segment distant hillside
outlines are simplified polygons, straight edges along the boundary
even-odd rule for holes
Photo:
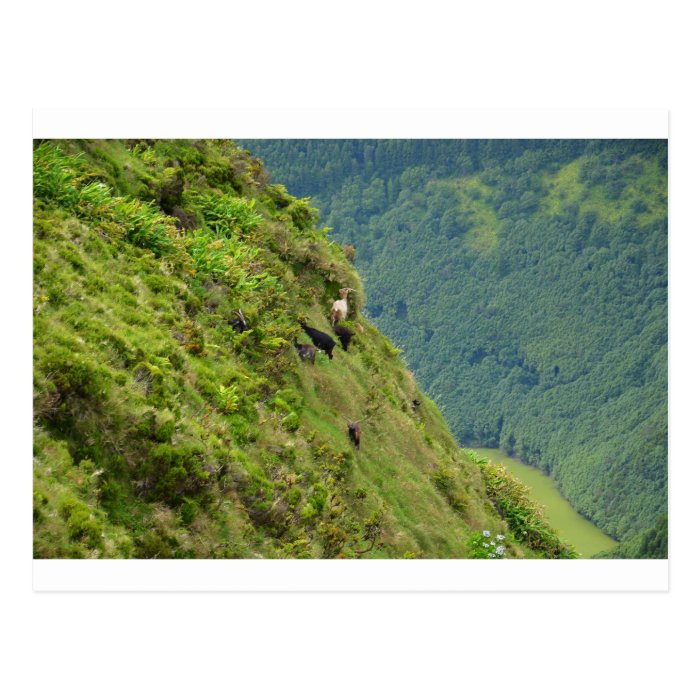
[[[268,184],[263,165],[229,141],[112,141],[36,142],[34,153],[34,556],[40,558],[423,557],[571,557],[575,554],[551,531],[517,484],[511,487],[460,450],[434,403],[418,390],[397,349],[362,314],[363,284],[340,246],[315,227],[316,214],[307,201],[291,197],[282,186]],[[293,342],[311,343],[299,324],[300,318],[330,335],[329,309],[343,286],[352,287],[347,328],[355,334],[346,353],[337,343],[331,360],[319,350],[313,364],[299,357]],[[350,442],[346,420],[361,421],[360,449]]]
[[[312,196],[335,240],[356,247],[356,263],[367,283],[367,313],[403,351],[422,388],[436,400],[462,445],[497,446],[550,473],[573,505],[609,534],[620,539],[650,527],[667,505],[667,141],[554,141],[316,140],[312,141],[247,141],[241,143],[265,160],[274,180],[284,181],[295,196]]]

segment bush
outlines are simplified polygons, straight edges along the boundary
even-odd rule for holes
[[[295,486],[288,491],[287,498],[287,502],[292,509],[300,502],[302,496],[302,492],[300,488]]]
[[[314,223],[318,220],[318,210],[314,208],[310,205],[310,198],[295,199],[285,210],[290,215],[293,225],[301,231],[310,229]]]
[[[165,397],[166,389],[164,372],[158,367],[147,362],[140,362],[133,370],[134,381],[141,386],[145,396],[148,396],[154,405],[160,405]]]
[[[156,441],[164,443],[170,442],[175,430],[175,419],[173,415],[170,411],[164,411],[156,415],[154,436]]]
[[[73,352],[63,347],[55,346],[47,349],[46,353],[40,362],[41,367],[62,397],[74,396],[85,398],[98,396],[103,388],[104,372],[100,372],[97,366],[86,356]]]
[[[447,494],[452,492],[455,488],[455,478],[453,472],[447,467],[443,465],[439,465],[430,475],[431,480],[442,492]]]
[[[82,542],[92,549],[103,549],[103,539],[102,528],[89,507],[72,496],[67,496],[60,501],[58,510],[60,515],[66,522],[67,528],[71,539]]]
[[[207,225],[218,235],[229,238],[238,233],[248,234],[255,229],[263,219],[255,210],[256,205],[255,201],[229,195],[210,195],[206,194],[200,196],[197,201]]]
[[[472,534],[467,544],[469,558],[478,559],[506,559],[506,553],[505,536],[502,534],[497,534],[494,538],[488,530]]]
[[[184,525],[190,525],[194,520],[198,511],[198,506],[196,502],[188,498],[185,498],[183,503],[180,508],[180,517]]]
[[[152,559],[169,559],[174,557],[173,547],[171,543],[164,538],[161,534],[152,530],[146,531],[136,543],[135,558]]]
[[[150,451],[146,463],[141,466],[141,475],[150,481],[153,485],[150,491],[150,497],[154,500],[161,500],[172,505],[180,505],[184,500],[185,496],[199,492],[209,481],[209,473],[204,470],[204,464],[203,445],[195,442],[173,446],[166,444],[160,444],[153,447]]]
[[[298,413],[292,410],[282,421],[282,425],[284,429],[290,432],[294,432],[298,430],[300,426],[300,419]]]

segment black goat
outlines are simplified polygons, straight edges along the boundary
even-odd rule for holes
[[[300,323],[300,324],[304,330],[311,339],[314,345],[326,353],[330,360],[332,360],[333,349],[336,344],[332,337],[325,333],[311,327],[310,327],[304,323]]]
[[[334,331],[340,340],[343,348],[346,351],[348,351],[348,347],[351,340],[355,333],[346,327],[339,324],[333,326]]]
[[[248,326],[247,322],[240,308],[236,313],[237,318],[234,320],[229,320],[228,324],[234,331],[241,332],[247,330]]]
[[[417,399],[413,399],[415,400],[412,400],[411,404],[414,411],[417,410],[417,409],[421,402]]]
[[[296,349],[299,356],[302,360],[306,359],[310,361],[311,364],[315,364],[315,357],[317,350],[313,345],[307,344],[298,344],[296,337],[294,340],[294,346]]]

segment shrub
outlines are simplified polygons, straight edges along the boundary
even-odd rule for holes
[[[287,494],[287,502],[292,509],[300,502],[302,496],[302,492],[300,488],[295,486],[291,488]]]
[[[79,200],[78,185],[78,173],[82,166],[82,159],[78,156],[68,156],[50,142],[46,141],[38,146],[34,151],[34,194],[39,200],[52,201],[69,208],[75,206]]]
[[[170,442],[175,430],[175,419],[173,414],[169,411],[164,411],[155,416],[155,425],[154,436],[156,441],[164,443]]]
[[[292,410],[282,421],[282,425],[286,430],[290,432],[294,432],[298,430],[300,426],[300,419],[298,413]]]
[[[263,524],[269,522],[269,516],[273,504],[275,489],[274,485],[267,477],[265,473],[259,466],[251,464],[246,464],[246,472],[245,483],[243,493],[244,501],[248,514],[255,524]]]
[[[173,545],[159,533],[152,530],[148,530],[137,540],[136,545],[135,554],[136,558],[153,559],[169,559],[174,557]]]
[[[309,523],[318,517],[318,513],[316,509],[312,503],[306,503],[302,509],[300,514],[302,521]]]
[[[506,553],[505,536],[502,534],[498,534],[493,537],[488,529],[481,532],[476,532],[472,534],[467,544],[469,558],[480,559],[506,559]]]
[[[34,152],[34,190],[36,198],[55,202],[82,218],[97,220],[104,230],[116,231],[121,230],[129,242],[152,251],[157,255],[174,251],[174,236],[176,232],[172,219],[162,214],[154,204],[143,202],[127,197],[116,197],[105,183],[96,181],[86,173],[80,156],[69,156],[47,142],[40,145]]]
[[[173,505],[177,505],[183,502],[185,496],[197,493],[209,482],[209,474],[204,469],[203,445],[195,442],[176,445],[160,444],[151,448],[146,463],[141,466],[141,475],[150,481],[153,485],[150,491],[150,495],[153,500],[161,500]]]
[[[184,525],[190,525],[194,520],[198,511],[198,507],[196,502],[186,497],[180,508],[180,517]]]
[[[52,392],[58,394],[61,402],[71,398],[101,400],[105,394],[105,371],[97,366],[92,360],[85,355],[73,352],[62,346],[54,346],[48,348],[38,364],[48,379],[47,388]]]
[[[321,522],[316,529],[320,537],[322,546],[322,558],[335,558],[341,553],[347,538],[345,531],[340,527],[334,523],[330,522]]]
[[[233,385],[227,387],[220,385],[218,390],[217,399],[218,406],[221,411],[227,414],[235,413],[238,409],[240,399],[237,387]]]
[[[309,538],[301,537],[291,542],[283,544],[282,551],[284,557],[298,559],[308,559],[312,557]]]
[[[151,402],[155,405],[160,404],[165,397],[165,376],[163,371],[158,367],[147,362],[140,362],[134,367],[133,374],[134,382],[142,388],[144,395],[150,397]]]
[[[303,231],[311,228],[313,224],[318,218],[318,210],[314,208],[310,205],[310,198],[304,198],[300,199],[296,199],[285,209],[291,218],[294,226],[301,231]]]
[[[35,523],[40,521],[44,518],[42,511],[43,507],[47,505],[49,502],[48,498],[42,493],[35,490],[33,493],[33,519]]]
[[[198,197],[197,202],[208,226],[221,237],[229,238],[237,233],[248,234],[257,227],[262,220],[262,216],[257,213],[255,209],[256,205],[255,201],[229,195],[213,195],[205,194]]]
[[[312,493],[308,496],[307,501],[312,507],[317,515],[321,515],[325,509],[328,492],[327,488],[322,483],[318,483],[313,486]]]
[[[455,478],[453,472],[448,467],[441,465],[434,470],[430,476],[432,482],[444,493],[449,493],[453,491],[455,487]]]
[[[58,510],[59,514],[66,522],[67,528],[71,539],[83,542],[92,549],[103,549],[103,543],[102,528],[89,507],[72,496],[67,496],[60,501]]]
[[[291,389],[281,389],[276,392],[275,397],[285,402],[290,408],[284,410],[288,410],[292,409],[297,410],[303,407],[304,403],[303,397],[295,391]]]

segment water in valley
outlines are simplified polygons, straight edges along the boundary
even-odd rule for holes
[[[599,529],[594,524],[578,513],[557,489],[552,479],[541,471],[518,460],[497,449],[496,448],[469,448],[481,457],[485,457],[494,463],[503,465],[515,476],[529,487],[531,498],[544,506],[545,515],[553,528],[557,530],[562,539],[570,543],[581,556],[585,558],[615,546],[616,542]]]

